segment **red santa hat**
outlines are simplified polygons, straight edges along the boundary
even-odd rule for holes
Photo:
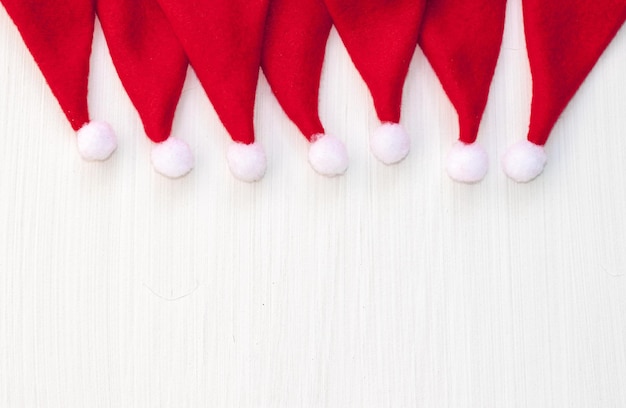
[[[193,168],[194,158],[190,148],[183,140],[170,136],[176,108],[184,85],[188,63],[184,51],[159,5],[155,0],[102,0],[97,2],[96,8],[113,62],[123,85],[130,99],[136,108],[143,123],[146,134],[155,144],[152,151],[151,157],[154,168],[160,173],[171,178],[177,178],[185,175]]]
[[[506,0],[428,0],[424,16],[419,43],[458,114],[460,132],[459,141],[452,147],[447,160],[447,172],[452,179],[462,182],[473,183],[482,180],[488,169],[488,158],[486,152],[476,141],[482,117],[488,100],[489,92],[501,47],[505,18]]]
[[[396,0],[392,2],[387,0],[325,0],[326,4],[336,28],[351,58],[369,89],[372,96],[377,114],[382,124],[370,138],[370,146],[373,153],[379,160],[386,164],[396,163],[404,159],[410,150],[410,138],[400,123],[403,88],[412,58],[416,49],[425,0]]]
[[[277,99],[288,116],[312,144],[309,151],[309,160],[313,168],[321,174],[328,176],[336,176],[344,173],[348,166],[348,155],[344,144],[334,136],[326,133],[319,117],[319,90],[327,40],[332,26],[332,20],[322,0],[270,0],[262,54],[262,69]]]
[[[546,143],[556,122],[619,29],[626,19],[626,2],[622,0],[523,0],[523,11],[528,54],[533,82],[533,97],[528,138],[510,147],[502,162],[505,173],[512,179],[518,182],[528,182],[541,174],[547,161],[547,157],[543,147]]]
[[[334,176],[344,173],[348,166],[348,157],[344,144],[334,136],[326,134],[318,113],[320,79],[328,35],[334,22],[348,52],[371,92],[377,113],[383,124],[371,139],[371,147],[374,154],[382,161],[389,164],[401,161],[409,151],[410,140],[407,134],[399,125],[403,87],[411,59],[416,47],[423,2],[405,0],[392,2],[377,0],[300,0],[271,0],[264,44],[262,62],[263,71],[274,93],[285,112],[312,144],[309,153],[309,160],[316,171],[327,176]]]
[[[86,160],[106,160],[117,147],[115,134],[108,124],[90,119],[87,100],[89,69],[95,14],[93,1],[79,0],[0,0],[17,27],[26,45],[30,51],[72,127],[77,133],[77,146],[80,153]]]
[[[227,158],[232,173],[241,180],[251,182],[261,179],[266,172],[266,157],[263,149],[259,143],[255,142],[254,119],[254,105],[260,67],[261,49],[268,4],[268,0],[215,0],[209,1],[187,0],[158,0],[189,59],[190,63],[223,124],[234,142],[228,149]]]

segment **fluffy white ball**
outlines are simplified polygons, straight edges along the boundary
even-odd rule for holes
[[[309,149],[309,161],[314,170],[323,175],[331,177],[343,174],[348,169],[349,160],[347,150],[343,142],[333,136],[327,135],[318,135],[314,140]]]
[[[503,157],[502,164],[503,169],[507,176],[517,182],[524,183],[531,181],[542,173],[547,162],[547,156],[543,147],[530,142],[526,140],[522,140],[511,146]]]
[[[448,154],[446,168],[448,175],[455,181],[466,183],[475,183],[481,181],[485,176],[488,170],[488,155],[482,146],[477,143],[467,144],[460,142],[455,143]]]
[[[237,143],[233,143],[228,147],[227,157],[228,163],[232,174],[239,180],[247,182],[254,182],[262,179],[265,174],[267,165],[266,156],[263,147],[258,143],[249,144]]]
[[[84,126],[77,132],[77,147],[80,154],[86,161],[104,161],[110,157],[117,147],[117,142],[115,134],[110,125],[104,122],[96,121],[92,121]]]
[[[165,141],[154,146],[151,153],[151,159],[153,166],[158,173],[170,178],[178,178],[183,176],[190,172],[194,166],[194,157],[188,144],[181,139],[170,137]]]
[[[408,134],[401,125],[394,123],[385,123],[378,128],[370,138],[370,148],[375,157],[382,162],[388,165],[400,162],[407,156],[410,150],[411,142],[410,138]]]

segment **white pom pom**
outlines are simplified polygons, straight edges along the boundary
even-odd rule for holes
[[[331,177],[344,174],[348,167],[349,160],[346,148],[342,141],[333,136],[323,134],[315,136],[309,150],[309,161],[312,167],[320,174]]]
[[[258,143],[248,144],[238,143],[234,143],[228,147],[227,157],[229,166],[232,174],[239,180],[247,182],[253,182],[262,179],[266,170],[266,156],[263,147]]]
[[[524,183],[531,181],[542,173],[547,161],[547,156],[543,147],[530,142],[526,140],[522,140],[511,146],[504,156],[502,162],[503,169],[507,176],[517,182]]]
[[[181,139],[170,137],[166,141],[157,144],[152,148],[151,159],[153,166],[158,173],[170,178],[178,178],[183,176],[190,172],[194,166],[194,157],[188,144]]]
[[[77,147],[80,154],[86,161],[104,161],[110,157],[117,147],[117,142],[115,134],[112,128],[107,123],[98,121],[91,121],[80,129],[77,133]]]
[[[394,123],[385,123],[378,128],[372,136],[370,140],[370,148],[375,157],[383,163],[388,165],[400,162],[407,156],[410,150],[411,142],[408,134],[401,125]]]
[[[482,146],[478,143],[466,144],[459,141],[453,145],[448,155],[446,168],[449,176],[456,181],[466,183],[475,183],[481,181],[485,176],[488,170],[488,157],[486,152]]]

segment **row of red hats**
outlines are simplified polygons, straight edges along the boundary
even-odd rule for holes
[[[315,170],[329,177],[345,173],[349,157],[341,140],[325,132],[318,113],[320,79],[328,35],[334,25],[349,54],[370,91],[381,126],[370,138],[372,153],[387,165],[403,161],[410,149],[410,138],[400,124],[402,90],[413,54],[418,46],[423,50],[458,113],[460,135],[448,158],[447,172],[455,180],[472,183],[481,180],[487,172],[487,156],[476,140],[500,50],[505,20],[506,0],[67,0],[0,0],[16,25],[77,135],[78,150],[88,160],[106,160],[116,148],[116,136],[106,123],[90,120],[87,104],[89,65],[95,17],[100,21],[116,70],[144,125],[147,136],[155,143],[151,156],[154,167],[160,173],[173,178],[188,174],[195,162],[187,143],[170,135],[176,106],[180,97],[188,66],[191,65],[233,142],[226,153],[232,173],[243,181],[257,181],[265,174],[266,160],[262,147],[255,141],[253,118],[258,75],[261,68],[284,111],[311,143],[308,159]],[[542,173],[547,159],[543,148],[556,121],[626,19],[626,0],[522,0],[527,47],[533,82],[533,98],[528,139],[512,146],[503,159],[503,169],[512,179],[526,183]]]

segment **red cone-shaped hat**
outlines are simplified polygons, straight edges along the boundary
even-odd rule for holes
[[[528,139],[512,146],[503,159],[503,167],[508,176],[519,182],[527,182],[535,178],[543,171],[547,158],[543,148],[557,120],[586,78],[602,54],[626,19],[626,2],[622,0],[522,0],[527,48],[533,83],[533,96]]]

